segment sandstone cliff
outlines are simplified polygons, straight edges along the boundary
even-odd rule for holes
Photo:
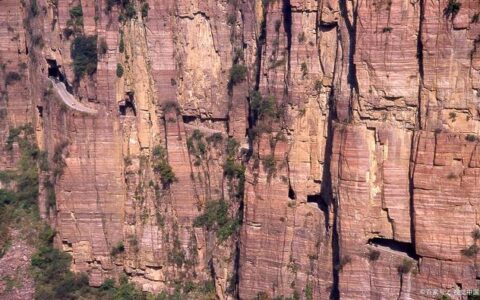
[[[87,273],[92,287],[123,274],[147,292],[173,291],[177,282],[214,283],[218,299],[290,296],[305,299],[435,299],[442,294],[426,295],[426,289],[478,288],[477,244],[480,233],[477,211],[480,207],[480,93],[480,3],[476,0],[365,0],[141,0],[119,1],[89,0],[0,0],[0,142],[5,145],[11,129],[27,123],[33,124],[39,149],[46,151],[51,168],[40,173],[40,212],[56,230],[55,245],[73,256],[72,271]],[[76,51],[92,41],[97,54],[80,75]],[[9,149],[0,148],[1,170],[13,169],[19,154],[17,142]],[[49,78],[63,82],[76,103],[67,100]],[[201,216],[222,211],[224,220],[209,223]]]

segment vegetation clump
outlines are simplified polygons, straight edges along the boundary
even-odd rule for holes
[[[450,18],[451,16],[452,20],[458,13],[461,7],[461,3],[456,0],[449,0],[447,5],[444,10],[444,13],[445,17]]]
[[[470,142],[474,142],[477,141],[477,136],[474,134],[468,134],[465,136],[465,140]]]
[[[236,155],[238,151],[239,146],[240,146],[238,142],[233,138],[229,138],[227,142],[226,151],[227,156],[226,161],[224,165],[224,174],[229,181],[237,180],[238,184],[236,190],[236,198],[242,199],[244,194],[245,180],[245,167],[241,163],[236,161]]]
[[[77,80],[82,78],[86,74],[91,75],[96,72],[98,58],[97,55],[97,45],[96,36],[82,36],[75,37],[75,39],[72,44],[71,49],[71,56],[73,60],[73,67],[75,75]]]
[[[257,91],[252,91],[250,95],[250,105],[251,109],[254,114],[255,118],[260,119],[264,119],[268,117],[270,118],[274,118],[278,117],[278,111],[275,102],[275,98],[270,96],[268,97],[264,97]]]
[[[115,257],[116,256],[120,254],[125,252],[125,247],[123,243],[124,242],[119,242],[116,246],[112,247],[110,254],[110,255]]]
[[[12,85],[14,82],[22,80],[21,79],[21,75],[19,73],[15,72],[11,71],[13,72],[8,72],[5,78],[5,83],[8,87],[8,85]]]
[[[273,155],[267,155],[262,161],[263,166],[265,171],[268,175],[270,178],[276,171],[276,161]]]
[[[229,208],[228,204],[222,199],[218,201],[211,201],[207,202],[204,212],[194,220],[193,227],[204,227],[210,231],[215,231],[220,242],[221,242],[227,239],[234,233],[237,231],[240,225],[240,221],[238,218],[234,218],[230,217],[228,212]]]
[[[474,244],[475,245],[472,245],[467,248],[461,250],[461,254],[467,257],[472,257],[476,256],[479,250],[478,246]]]
[[[152,158],[153,168],[154,172],[160,175],[161,181],[164,187],[164,188],[168,188],[173,182],[177,181],[177,179],[173,170],[169,164],[167,159],[167,155],[166,151],[162,146],[158,145],[159,146],[154,147],[152,153]]]
[[[124,69],[122,65],[119,63],[117,63],[116,72],[117,77],[120,78],[122,77],[124,73]]]
[[[146,2],[142,4],[141,9],[141,14],[143,19],[147,18],[148,16],[149,8],[149,4]]]
[[[414,266],[414,262],[412,259],[404,258],[401,264],[397,266],[397,269],[398,273],[402,274],[406,274],[410,272],[413,268]]]
[[[200,166],[202,162],[205,158],[207,151],[207,147],[203,140],[204,135],[197,129],[195,129],[192,133],[192,134],[187,140],[187,147],[189,151],[195,158],[194,165],[196,166]]]
[[[231,85],[235,85],[240,83],[244,81],[246,78],[247,71],[247,67],[245,65],[239,64],[234,64],[230,70],[230,83]]]
[[[375,249],[369,249],[368,256],[369,261],[373,262],[378,260],[380,256],[380,251],[379,251]]]

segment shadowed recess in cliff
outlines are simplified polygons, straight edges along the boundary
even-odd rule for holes
[[[291,55],[292,33],[292,9],[291,5],[290,0],[283,0],[283,4],[282,11],[283,15],[284,27],[287,39],[287,45],[288,65],[287,76],[290,77],[291,63],[290,55]],[[288,94],[288,85],[285,85],[285,94]]]
[[[403,253],[407,255],[413,259],[418,260],[419,256],[416,254],[415,249],[412,243],[402,242],[391,239],[376,237],[378,238],[372,238],[368,240],[368,244],[376,246],[384,249],[390,251],[399,252]]]
[[[357,3],[353,4],[356,6],[353,9],[353,21],[351,22],[349,18],[347,5],[345,0],[339,0],[340,13],[346,25],[349,36],[348,69],[348,82],[353,90],[358,94],[359,90],[358,89],[358,84],[354,59],[356,48],[356,35],[358,14],[357,9]]]
[[[121,116],[124,116],[128,115],[133,114],[133,116],[136,116],[136,110],[135,106],[134,93],[132,92],[128,92],[124,100],[119,103],[119,112]]]
[[[57,61],[53,59],[46,59],[46,60],[48,64],[48,77],[64,83],[67,91],[72,94],[73,94],[73,89],[66,79],[66,77],[62,71],[60,69],[61,66],[57,64]]]
[[[417,37],[417,58],[420,78],[418,94],[418,100],[417,123],[418,121],[417,127],[422,128],[422,116],[421,103],[422,91],[424,79],[423,51],[423,46],[422,35],[423,25],[425,13],[425,5],[424,0],[419,1],[420,8],[419,27],[419,31]]]

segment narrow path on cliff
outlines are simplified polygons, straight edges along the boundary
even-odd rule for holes
[[[60,98],[64,104],[65,103],[69,108],[82,112],[90,114],[96,114],[98,111],[94,109],[88,107],[83,104],[76,99],[73,95],[68,92],[64,83],[60,81],[54,80],[50,78],[49,79],[50,81],[60,97]]]

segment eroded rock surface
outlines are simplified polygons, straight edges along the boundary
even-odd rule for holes
[[[441,295],[425,295],[425,289],[477,288],[476,251],[477,240],[480,181],[479,47],[480,5],[477,0],[439,1],[368,0],[362,1],[160,0],[131,1],[136,13],[129,17],[124,6],[98,0],[66,1],[37,0],[38,10],[32,14],[32,1],[2,0],[0,14],[0,141],[5,144],[11,128],[32,122],[40,148],[47,152],[52,168],[41,175],[55,185],[56,205],[48,204],[44,190],[40,191],[40,213],[57,230],[56,246],[73,255],[72,270],[89,274],[90,285],[98,286],[106,279],[126,275],[146,292],[173,291],[175,281],[213,282],[219,299],[290,296],[308,299],[434,299]],[[228,204],[228,217],[237,218],[240,225],[221,241],[216,231],[193,225],[210,202],[222,199]],[[96,36],[98,59],[96,70],[76,80],[71,55],[72,41],[81,36]],[[48,83],[54,64],[82,109],[65,106]],[[12,169],[18,157],[18,144],[10,150],[0,148],[0,169]],[[176,178],[166,183],[159,159],[171,166]],[[83,10],[82,22],[72,19],[70,10],[79,4]],[[120,243],[125,249],[114,254]]]

